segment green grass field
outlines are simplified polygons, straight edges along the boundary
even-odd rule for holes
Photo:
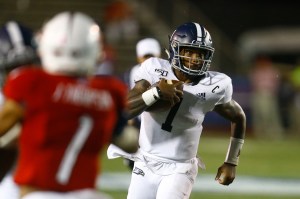
[[[237,178],[243,176],[261,177],[283,179],[293,179],[300,180],[300,154],[299,156],[300,148],[300,138],[277,140],[261,140],[250,138],[246,139],[241,155],[240,163],[237,169]],[[211,137],[208,135],[203,135],[200,142],[198,154],[206,164],[206,170],[202,171],[199,171],[199,175],[204,174],[210,174],[215,175],[217,169],[222,163],[225,157],[229,140],[229,138],[216,136]],[[216,199],[222,197],[222,199],[269,199],[278,198],[291,199],[300,198],[300,196],[279,196],[277,197],[273,195],[242,194],[203,192],[192,192],[191,199]],[[102,172],[129,172],[128,168],[124,166],[120,158],[113,160],[107,160],[105,154],[102,159],[102,166],[103,168]],[[108,193],[116,199],[126,199],[126,192],[122,191],[117,191],[101,190]]]
[[[226,199],[280,199],[299,199],[300,196],[293,196],[295,197],[289,196],[278,196],[254,195],[238,195],[215,193],[203,193],[193,192],[190,198],[191,199],[221,199],[219,198]],[[115,199],[126,199],[126,192],[106,191],[106,193],[113,197]]]

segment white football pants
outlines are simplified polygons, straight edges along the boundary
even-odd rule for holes
[[[180,173],[176,172],[166,175],[156,174],[146,166],[145,162],[135,162],[134,168],[132,172],[131,180],[129,188],[128,193],[127,199],[188,199],[190,196],[194,182],[198,172],[198,168],[197,163],[192,164],[189,170],[184,173]]]

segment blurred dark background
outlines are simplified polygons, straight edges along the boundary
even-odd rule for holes
[[[230,0],[226,1],[220,0],[166,0],[162,1],[154,0],[129,0],[125,1],[131,9],[134,20],[136,20],[139,29],[138,33],[131,43],[126,43],[127,46],[135,43],[140,38],[153,35],[159,38],[164,46],[167,47],[167,36],[181,23],[188,21],[195,21],[205,25],[212,35],[215,42],[216,52],[216,56],[215,65],[220,65],[226,72],[243,72],[243,67],[235,64],[240,64],[237,49],[242,35],[257,30],[265,30],[277,28],[288,30],[291,29],[300,29],[299,25],[300,17],[297,13],[299,6],[298,1],[286,0],[287,1],[269,0]],[[0,5],[0,24],[11,19],[20,21],[31,27],[35,30],[39,29],[45,21],[56,13],[67,10],[84,12],[95,18],[104,30],[106,23],[105,16],[106,8],[115,0],[66,0],[62,1],[58,0],[1,0]],[[283,60],[294,63],[296,59],[286,53],[288,58]],[[131,66],[126,59],[123,67],[118,70],[122,73],[124,68]],[[299,53],[293,50],[294,57]],[[131,62],[135,62],[134,58]],[[116,46],[125,44],[123,43]]]
[[[226,33],[226,35],[232,39],[232,41],[236,41],[241,34],[250,30],[257,29],[263,29],[273,27],[297,27],[299,24],[300,17],[296,14],[299,9],[299,4],[297,1],[289,0],[284,1],[272,0],[230,0],[226,1],[218,0],[206,0],[192,1],[207,17],[222,30]]]

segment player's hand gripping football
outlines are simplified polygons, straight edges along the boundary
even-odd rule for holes
[[[165,80],[167,79],[161,79],[158,83],[157,87],[158,86],[161,92],[161,99],[164,100],[169,101],[171,105],[172,106],[179,102],[181,100],[179,99],[183,97],[183,86],[184,82],[180,81],[174,81],[176,80],[170,81]]]
[[[227,163],[223,163],[218,169],[217,176],[216,174],[215,180],[219,182],[220,184],[224,185],[228,185],[232,183],[235,178],[236,168],[236,166],[232,164]]]

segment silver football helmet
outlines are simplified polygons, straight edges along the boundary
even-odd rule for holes
[[[214,49],[212,46],[212,40],[209,32],[201,25],[197,23],[189,22],[176,28],[176,29],[171,36],[169,42],[169,60],[173,68],[181,70],[184,73],[190,75],[197,76],[202,75],[208,70],[212,60]],[[196,48],[203,53],[203,57],[198,60],[202,65],[197,69],[193,69],[186,65],[184,65],[182,61],[184,57],[186,59],[189,57],[185,57],[180,55],[180,51],[184,48]]]

